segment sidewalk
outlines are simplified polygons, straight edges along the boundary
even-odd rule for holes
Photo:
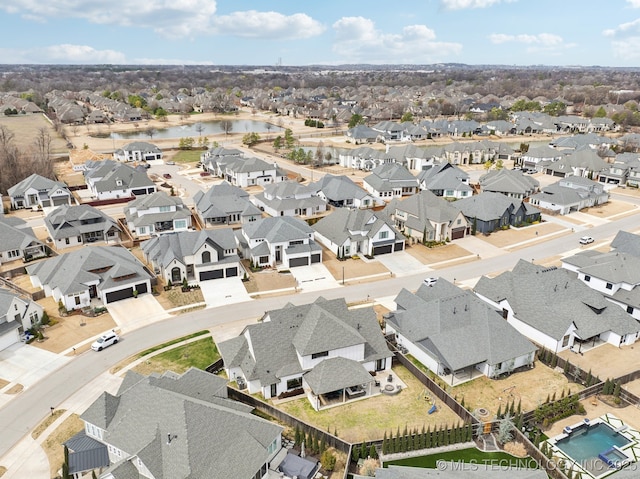
[[[204,338],[209,335],[201,335],[171,345],[153,352],[128,364],[116,373],[105,372],[88,384],[81,390],[59,405],[57,409],[65,410],[37,439],[33,439],[30,432],[11,450],[4,457],[0,458],[0,465],[7,467],[7,472],[1,478],[6,479],[50,479],[50,467],[48,459],[41,446],[52,433],[68,418],[73,414],[81,414],[105,391],[115,395],[120,385],[126,372],[152,357],[169,350]]]

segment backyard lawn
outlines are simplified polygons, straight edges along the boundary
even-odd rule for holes
[[[405,426],[409,429],[420,429],[424,426],[450,426],[463,422],[453,411],[437,401],[438,411],[430,415],[427,413],[429,406],[424,399],[424,386],[402,366],[396,366],[392,369],[408,387],[396,396],[380,395],[317,412],[311,406],[306,397],[279,404],[277,407],[290,414],[321,429],[333,432],[337,430],[338,436],[347,441],[352,442],[370,441],[383,438],[385,432],[403,430]]]
[[[133,370],[141,374],[146,375],[153,373],[162,373],[168,370],[180,374],[186,371],[191,367],[195,367],[203,370],[221,357],[213,340],[210,336],[175,348],[148,358],[148,359],[134,367]]]
[[[514,469],[523,468],[538,468],[537,462],[530,458],[518,458],[503,452],[483,452],[475,448],[469,448],[447,452],[442,452],[435,454],[396,460],[385,462],[384,467],[391,465],[397,465],[414,467],[435,469],[437,467],[440,471],[446,468],[441,464],[438,466],[439,461],[452,461],[457,463],[461,461],[467,463],[475,464],[500,465],[501,468],[513,467]]]

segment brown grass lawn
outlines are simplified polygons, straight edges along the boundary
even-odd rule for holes
[[[543,241],[541,237],[549,234],[558,233],[564,229],[568,235],[569,230],[558,224],[549,222],[545,222],[523,228],[512,228],[502,231],[496,231],[487,236],[477,235],[478,238],[499,248],[507,248],[511,245],[536,238],[536,231],[539,239]]]
[[[6,467],[2,466],[0,466],[0,477],[1,477],[5,474],[7,470]]]
[[[602,218],[606,218],[617,215],[621,216],[627,214],[635,213],[637,206],[633,204],[622,201],[615,200],[611,200],[605,204],[585,209],[581,212]]]
[[[168,370],[180,374],[186,371],[191,367],[195,367],[200,369],[204,369],[220,358],[218,351],[211,337],[205,337],[203,339],[189,343],[151,357],[134,367],[133,370],[144,375],[148,375],[155,372],[162,373]]]
[[[0,379],[0,389],[1,389],[10,383],[8,382],[10,381],[5,380],[1,378]]]
[[[293,288],[298,284],[291,273],[279,273],[278,271],[271,269],[265,269],[258,271],[252,272],[250,268],[247,260],[242,260],[244,268],[248,272],[249,280],[244,282],[244,286],[248,293],[266,292],[280,289]]]
[[[416,244],[409,246],[407,246],[405,251],[421,262],[426,265],[440,262],[453,260],[467,256],[471,254],[469,251],[453,243],[450,243],[445,245],[437,246],[430,248],[420,244]]]
[[[204,298],[200,289],[194,289],[183,293],[180,286],[174,286],[170,291],[164,291],[163,287],[160,282],[156,288],[156,289],[160,294],[156,298],[163,308],[168,309],[204,302]]]
[[[474,380],[453,388],[450,394],[456,396],[459,402],[463,397],[468,410],[472,411],[481,407],[486,408],[495,416],[499,407],[504,411],[505,405],[514,400],[516,408],[519,400],[523,411],[535,409],[538,405],[546,400],[547,396],[552,396],[555,392],[557,399],[561,396],[563,389],[568,392],[569,388],[572,393],[582,390],[583,386],[573,383],[569,383],[565,376],[559,371],[555,371],[537,361],[534,369],[513,374],[503,379],[489,379],[483,376]]]
[[[0,125],[8,128],[14,135],[14,140],[17,147],[21,150],[26,151],[34,145],[34,141],[38,134],[39,128],[45,128],[50,135],[52,140],[52,153],[56,154],[67,153],[66,143],[55,131],[52,126],[43,114],[31,114],[27,115],[20,115],[8,117],[0,116]]]
[[[77,414],[72,414],[59,426],[55,430],[44,442],[42,446],[49,460],[51,477],[56,477],[57,472],[60,470],[64,461],[64,449],[62,444],[84,428],[84,424]]]
[[[428,426],[451,425],[457,423],[460,419],[454,412],[437,401],[438,411],[431,415],[427,414],[428,405],[423,398],[424,386],[402,366],[396,366],[393,370],[408,387],[396,396],[381,395],[348,404],[317,412],[311,406],[308,400],[304,398],[280,404],[278,407],[290,414],[323,430],[329,430],[332,434],[336,429],[339,437],[351,442],[357,442],[368,440],[381,439],[385,432],[396,431],[399,427],[401,431],[406,426],[410,429]]]
[[[32,438],[36,439],[59,417],[67,410],[64,409],[56,409],[53,413],[49,415],[39,424],[34,428],[31,434]]]
[[[389,270],[379,261],[364,261],[358,258],[350,258],[340,262],[330,250],[323,248],[323,263],[337,281],[341,281],[343,277],[343,270],[345,282],[360,277],[384,273],[390,274]]]

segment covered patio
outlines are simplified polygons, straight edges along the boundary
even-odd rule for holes
[[[303,387],[313,408],[317,411],[381,393],[378,386],[376,388],[376,380],[359,362],[341,357],[336,357],[324,360],[311,370],[303,375]]]

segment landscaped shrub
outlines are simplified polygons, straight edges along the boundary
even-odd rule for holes
[[[329,448],[322,453],[321,457],[321,461],[322,468],[326,471],[332,471],[335,467],[336,461],[336,457]]]

